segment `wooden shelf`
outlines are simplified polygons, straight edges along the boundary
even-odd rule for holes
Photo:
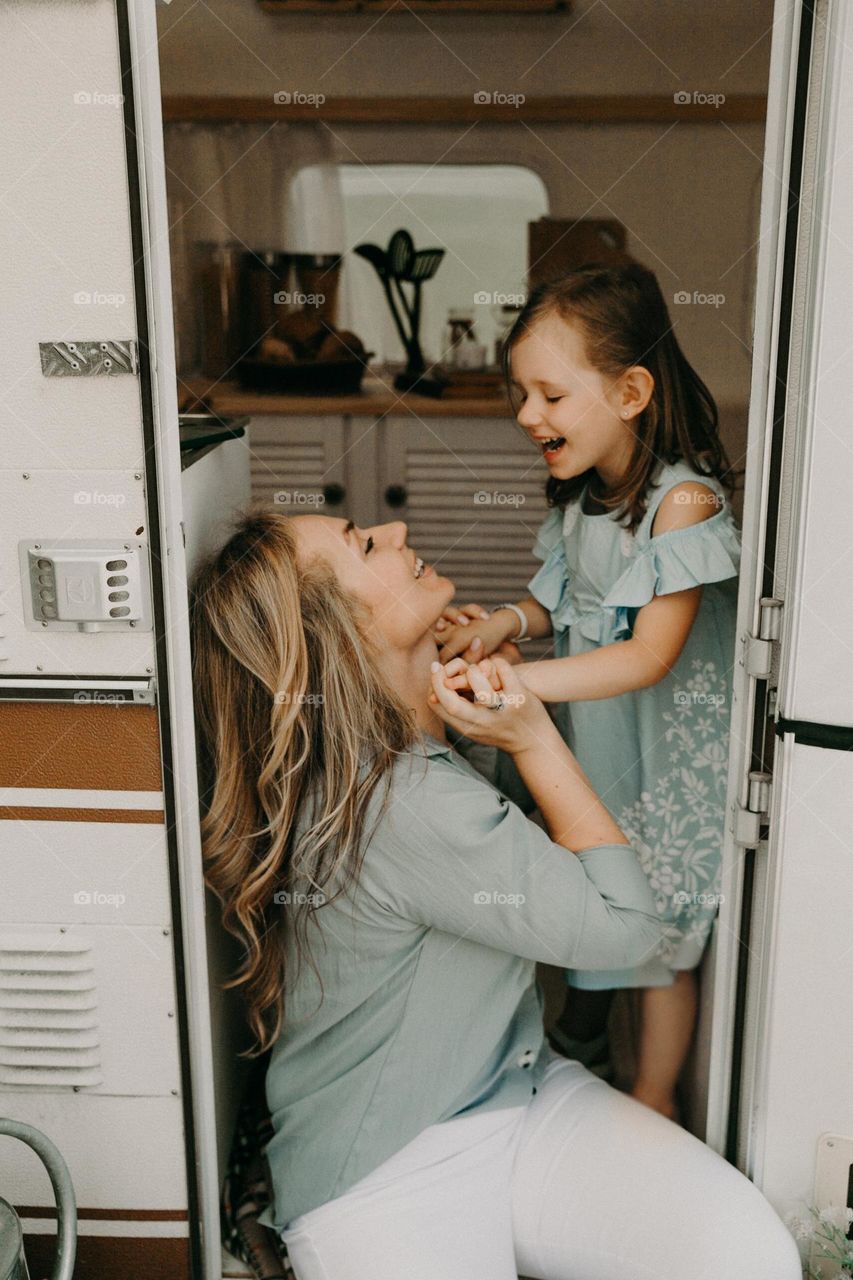
[[[531,96],[519,104],[503,102],[477,102],[473,93],[467,97],[328,97],[322,104],[276,102],[272,93],[262,97],[168,95],[163,100],[164,122],[288,121],[325,120],[331,122],[359,124],[496,124],[510,121],[546,124],[636,124],[681,122],[685,124],[742,123],[764,123],[767,97],[760,94],[732,94],[719,106],[700,102],[683,105],[675,102],[673,95],[619,95]]]
[[[205,404],[215,412],[221,414],[280,415],[297,416],[334,414],[373,417],[388,414],[399,416],[411,415],[422,418],[434,417],[513,418],[509,402],[505,395],[474,396],[462,398],[437,399],[416,395],[395,392],[389,383],[369,374],[365,378],[360,392],[343,395],[297,395],[244,390],[235,382],[211,380],[200,375],[179,379],[178,392],[182,405],[189,394],[204,400]]]
[[[565,12],[571,8],[571,0],[406,0],[405,6],[398,0],[259,0],[260,7],[269,13],[289,13],[302,12],[334,14],[366,12],[389,12],[396,9],[426,12],[457,13],[522,13]]]

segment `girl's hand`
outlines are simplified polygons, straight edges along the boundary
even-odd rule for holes
[[[476,665],[466,666],[458,659],[444,669],[440,663],[432,663],[430,702],[444,721],[473,741],[499,747],[513,754],[524,752],[537,741],[553,732],[551,722],[542,703],[524,688],[510,664],[499,656]]]
[[[457,656],[464,656],[466,660],[475,662],[494,653],[519,630],[518,619],[512,611],[504,609],[483,619],[452,627],[449,631],[439,633],[438,642],[440,646],[439,661],[446,662]]]
[[[453,626],[459,625],[463,626],[476,619],[486,619],[490,616],[489,611],[479,604],[472,603],[461,608],[451,605],[447,606],[434,627],[437,634],[446,631]],[[438,634],[435,638],[439,644],[441,640]]]

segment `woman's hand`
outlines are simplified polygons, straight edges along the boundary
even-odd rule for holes
[[[466,664],[463,659],[457,659],[444,667],[439,663],[432,663],[430,701],[445,722],[474,741],[499,747],[514,755],[522,753],[536,743],[553,735],[553,725],[542,703],[524,688],[510,664],[500,656],[472,665]]]

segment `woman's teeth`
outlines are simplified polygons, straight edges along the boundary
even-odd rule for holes
[[[414,576],[416,579],[420,578],[423,574],[426,566],[424,560],[416,556],[414,568]]]
[[[566,442],[565,437],[555,437],[541,442],[543,453],[553,453],[560,449]]]

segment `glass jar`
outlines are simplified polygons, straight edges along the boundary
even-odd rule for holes
[[[482,367],[485,359],[485,347],[477,341],[474,325],[473,312],[468,308],[455,308],[449,310],[445,336],[442,363],[447,367],[461,369],[473,369]]]

